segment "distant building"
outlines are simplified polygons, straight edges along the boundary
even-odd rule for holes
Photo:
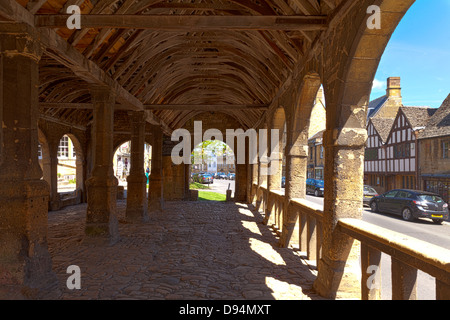
[[[419,150],[420,168],[419,172],[421,185],[422,189],[440,194],[446,202],[450,202],[450,113],[450,94],[442,105],[428,121],[426,127],[419,135]]]
[[[324,131],[320,131],[313,136],[308,140],[309,154],[308,160],[307,177],[311,179],[319,179],[324,180],[324,168],[325,162],[323,140],[323,135]]]
[[[368,136],[365,155],[365,183],[375,187],[380,193],[397,188],[419,189],[420,185],[418,161],[418,135],[424,130],[427,123],[436,110],[428,107],[416,106],[403,106],[400,81],[400,77],[392,77],[387,79],[387,88],[386,95],[369,103],[367,124]]]
[[[308,138],[312,137],[318,133],[326,129],[326,112],[324,92],[322,87],[319,88],[315,101],[314,106],[311,112],[310,122],[308,134]]]

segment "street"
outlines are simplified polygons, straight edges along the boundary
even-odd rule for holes
[[[232,197],[234,196],[235,186],[235,180],[230,180],[214,179],[214,183],[209,185],[210,189],[208,190],[205,189],[205,191],[209,191],[224,194],[226,194],[226,191],[229,187],[232,191]]]
[[[403,221],[401,217],[389,214],[375,213],[371,212],[370,208],[365,206],[362,219],[365,221],[387,229],[407,235],[450,250],[450,223],[444,221],[443,225],[434,225],[431,220],[423,219],[412,222]],[[419,270],[418,275],[418,300],[435,300],[436,296],[435,291],[435,279],[427,274]],[[390,256],[382,253],[381,272],[382,300],[391,300],[391,261]],[[306,199],[312,202],[323,205],[323,197],[316,197],[307,195]]]

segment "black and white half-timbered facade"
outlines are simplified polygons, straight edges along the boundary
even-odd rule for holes
[[[366,177],[366,183],[376,188],[379,193],[398,188],[413,189],[418,189],[418,148],[417,135],[424,129],[429,117],[437,110],[426,107],[400,107],[394,120],[383,118],[371,118],[368,123],[368,138],[366,146],[365,171]]]
[[[393,119],[377,118],[371,118],[368,123],[367,129],[368,131],[368,139],[366,144],[365,161],[365,177],[366,183],[376,188],[380,192],[385,192],[386,176],[386,155],[385,142],[393,123]]]

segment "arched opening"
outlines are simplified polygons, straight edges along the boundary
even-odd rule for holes
[[[72,134],[64,134],[60,140],[57,149],[57,190],[59,197],[60,207],[77,203],[82,202],[83,194],[85,189],[84,184],[85,179],[84,172],[84,153],[81,145],[78,139]]]
[[[312,194],[317,197],[319,196],[323,196],[323,190],[321,190],[323,185],[325,164],[326,166],[325,157],[325,150],[323,142],[323,137],[326,127],[326,106],[323,86],[321,84],[318,90],[311,110],[308,134],[308,156],[307,173],[306,194]]]
[[[126,199],[127,181],[127,177],[129,176],[132,163],[131,162],[131,141],[125,141],[115,148],[114,152],[113,161],[113,168],[115,177],[118,179],[118,185],[120,189],[124,190],[124,196]],[[144,150],[144,168],[147,179],[147,189],[149,182],[149,178],[151,171],[152,148],[150,144],[145,143]]]
[[[219,140],[206,140],[194,147],[191,156],[190,184],[189,186],[190,190],[198,190],[199,195],[198,200],[223,201],[227,201],[227,192],[229,198],[234,196],[236,181],[236,160],[233,150],[225,143]]]
[[[46,181],[50,186],[51,184],[51,171],[50,152],[47,138],[43,132],[39,129],[38,130],[38,155],[39,163],[41,167],[43,175],[42,179]],[[50,193],[52,190],[52,188],[50,188]]]
[[[285,112],[283,107],[278,107],[271,118],[272,123],[269,124],[270,129],[278,131],[278,152],[276,149],[276,141],[272,139],[271,131],[268,136],[269,154],[270,158],[271,156],[271,161],[279,161],[277,169],[270,173],[268,180],[268,186],[270,190],[278,190],[281,188],[283,191],[285,187],[286,164],[285,149],[287,138],[287,134],[286,117]],[[275,154],[276,151],[279,154]]]
[[[409,189],[427,190],[426,180],[431,179],[435,182],[445,178],[449,167],[436,165],[442,148],[442,138],[446,140],[442,121],[433,121],[434,115],[449,94],[450,79],[444,75],[450,72],[448,61],[450,57],[450,44],[441,40],[450,36],[450,24],[448,20],[450,5],[447,1],[405,1],[401,9],[405,15],[400,15],[390,29],[382,31],[389,36],[378,46],[372,46],[373,58],[379,61],[374,68],[368,68],[367,77],[371,87],[364,89],[371,93],[367,110],[366,125],[368,138],[365,147],[364,176],[364,185],[376,190],[379,195],[395,189]],[[435,281],[420,272],[417,279],[418,286],[421,290],[418,299],[434,299],[436,294]],[[366,32],[359,41],[356,53],[359,59],[368,61],[367,56],[361,59],[372,36],[370,32]],[[382,277],[390,272],[391,261],[388,255],[383,254],[380,272],[383,286],[389,287],[390,282]],[[368,218],[381,216],[371,212],[370,207],[363,210],[363,216]],[[390,299],[392,293],[388,290],[381,290],[380,295],[382,299]],[[394,216],[382,216],[387,226]],[[369,205],[371,197],[369,192],[368,197],[364,196],[364,204]],[[381,8],[390,5],[395,1],[383,1]],[[435,134],[428,136],[428,130],[433,130]],[[437,131],[437,122],[442,124]]]

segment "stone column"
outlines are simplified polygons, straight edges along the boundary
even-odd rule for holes
[[[60,200],[58,190],[58,151],[59,141],[55,141],[49,144],[49,154],[50,176],[50,197],[49,208],[52,212],[60,209]]]
[[[272,129],[269,129],[268,134],[268,149],[269,155],[271,159],[269,176],[268,174],[267,179],[267,188],[270,195],[270,191],[281,191],[282,167],[283,166],[282,159],[282,132],[279,132],[278,147],[278,152],[275,147],[275,146],[272,142]],[[271,218],[272,210],[274,204],[269,201],[266,207],[265,216],[263,223],[270,225],[270,222],[273,222]],[[273,124],[273,120],[269,122],[269,128],[271,128]]]
[[[145,124],[146,124],[144,111],[137,112],[132,112],[129,114],[131,119],[131,166],[130,173],[127,179],[128,186],[127,189],[127,202],[126,215],[127,221],[133,222],[148,221],[148,216],[147,209],[148,205],[147,201],[146,186],[147,178],[145,175],[144,165],[145,131]]]
[[[249,162],[247,162],[247,184],[246,188],[247,192],[246,200],[247,204],[251,204],[253,200],[252,198],[252,194],[253,186],[252,188],[253,182],[253,167],[254,165]]]
[[[296,124],[293,119],[286,121],[287,127],[287,131],[285,152],[286,158],[286,172],[285,181],[286,185],[285,190],[285,207],[283,221],[282,234],[280,238],[280,247],[287,247],[293,236],[296,237],[299,235],[293,233],[298,219],[298,213],[288,205],[291,199],[300,198],[306,198],[306,189],[307,167],[308,153],[307,138],[308,120],[302,119],[294,119],[300,122]]]
[[[325,149],[325,188],[322,251],[322,256],[318,265],[319,274],[313,286],[322,296],[334,299],[339,296],[359,297],[361,293],[360,283],[356,275],[350,271],[359,267],[359,260],[360,249],[356,241],[338,231],[337,225],[340,218],[353,218],[360,219],[362,215],[362,207],[364,156],[365,144],[367,137],[366,129],[350,128],[342,128],[340,129],[326,130],[323,138]]]
[[[189,164],[184,164],[184,200],[189,200],[191,199],[190,190],[190,177],[191,165]]]
[[[85,232],[88,237],[107,237],[111,243],[117,242],[119,236],[118,231],[118,223],[116,209],[116,202],[118,181],[113,172],[113,129],[115,97],[111,89],[107,87],[94,86],[91,91],[93,106],[93,125],[91,130],[92,140],[93,168],[91,176],[86,182],[88,203]]]
[[[162,159],[163,133],[161,127],[156,126],[152,126],[152,134],[151,138],[152,152],[152,161],[151,172],[149,180],[148,201],[148,213],[157,212],[161,212],[164,206],[163,193],[163,178],[162,165],[163,167]]]
[[[42,172],[38,159],[38,98],[39,76],[38,65],[42,52],[34,29],[27,25],[3,23],[0,26],[0,95],[0,155],[0,299],[38,298],[45,293],[56,292],[57,280],[52,270],[52,263],[47,244],[49,187],[47,181],[41,180]]]

